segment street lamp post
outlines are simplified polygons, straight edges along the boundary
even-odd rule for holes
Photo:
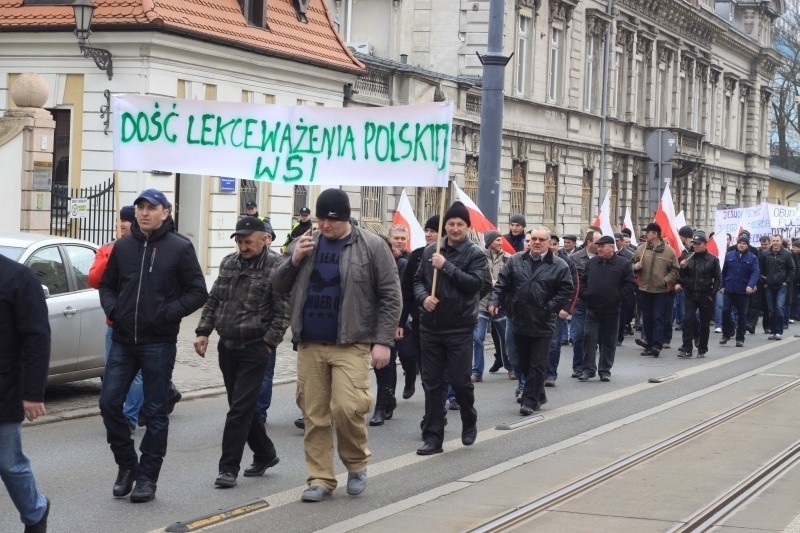
[[[93,0],[75,0],[72,5],[76,24],[74,32],[78,40],[79,47],[84,57],[93,59],[97,67],[101,70],[107,73],[108,79],[111,80],[113,75],[113,64],[111,52],[105,49],[91,47],[87,44],[88,38],[91,33],[91,21],[95,7]]]

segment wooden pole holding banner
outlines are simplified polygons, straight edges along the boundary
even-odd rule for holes
[[[115,206],[114,218],[115,230],[114,235],[115,239],[119,238],[121,229],[119,215],[119,211],[121,210],[122,206],[120,202],[120,193],[119,174],[118,170],[113,172],[114,184],[114,208]]]
[[[435,253],[440,253],[442,238],[442,233],[444,222],[446,196],[449,189],[449,183],[447,188],[443,189],[440,201],[439,221],[438,230],[438,235]],[[439,269],[434,268],[433,272],[431,296],[435,298],[438,281]]]

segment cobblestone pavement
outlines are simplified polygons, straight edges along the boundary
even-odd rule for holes
[[[175,367],[173,373],[173,381],[186,399],[225,393],[221,372],[218,366],[217,342],[219,338],[216,334],[212,335],[205,358],[198,356],[194,349],[193,344],[196,337],[194,330],[200,318],[199,310],[182,321],[177,344],[177,354]],[[46,407],[49,413],[33,423],[44,423],[99,414],[98,401],[101,384],[101,380],[97,378],[48,387],[46,394]],[[275,385],[296,381],[296,352],[292,349],[290,331],[287,331],[284,341],[278,347],[274,381]]]

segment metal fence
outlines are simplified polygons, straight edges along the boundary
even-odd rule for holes
[[[53,184],[51,200],[51,216],[50,233],[53,235],[81,239],[101,245],[114,239],[116,232],[116,222],[117,214],[115,206],[114,187],[114,178],[112,177],[104,183],[89,187],[70,189],[66,185]],[[88,199],[89,205],[87,217],[81,218],[70,217],[71,199]]]

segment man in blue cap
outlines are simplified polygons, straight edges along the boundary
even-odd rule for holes
[[[108,319],[114,322],[113,341],[106,364],[100,399],[100,408],[109,443],[119,470],[112,492],[115,497],[129,496],[132,502],[146,502],[154,499],[161,466],[167,449],[169,397],[170,383],[175,362],[177,337],[181,319],[200,308],[208,297],[204,276],[190,241],[176,232],[170,214],[170,203],[161,191],[147,188],[134,201],[136,221],[129,238],[118,240],[113,249],[100,285],[100,301]],[[141,457],[137,456],[123,409],[126,394],[138,370],[142,372],[144,388],[144,405],[142,413],[146,419],[146,432],[140,445]]]

